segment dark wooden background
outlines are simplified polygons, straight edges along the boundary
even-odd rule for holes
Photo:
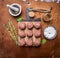
[[[26,4],[20,0],[0,0],[0,58],[60,58],[60,4],[54,3],[39,2],[34,2],[34,0],[28,0],[32,3],[30,7],[37,8],[44,8],[49,9],[47,8],[52,7],[53,8],[51,14],[53,18],[53,20],[49,23],[47,23],[43,22],[43,19],[42,22],[42,38],[44,38],[43,33],[44,28],[49,25],[51,25],[55,27],[56,27],[58,34],[56,38],[57,39],[51,40],[47,40],[46,44],[42,45],[38,48],[35,48],[31,47],[33,48],[26,47],[22,47],[16,46],[15,42],[11,39],[8,32],[3,28],[2,24],[5,24],[3,23],[7,24],[8,23],[8,19],[11,19],[12,20],[14,25],[15,25],[15,26],[17,30],[17,20],[16,22],[17,17],[13,17],[9,14],[8,9],[6,6],[8,4],[17,3],[21,4],[22,8],[22,13],[19,17],[27,18],[26,17],[26,10],[25,12],[26,8],[27,6],[28,8],[27,4]],[[40,13],[36,13],[37,16],[35,17],[41,17],[42,19],[43,16],[44,15]]]

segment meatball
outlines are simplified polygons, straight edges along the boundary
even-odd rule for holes
[[[26,36],[25,32],[24,31],[20,31],[19,34],[20,37],[23,38]]]
[[[40,37],[41,33],[41,31],[39,30],[35,30],[34,34],[36,38],[37,37]]]
[[[28,38],[29,37],[32,37],[33,35],[33,33],[30,29],[27,33]]]
[[[21,22],[19,22],[18,25],[21,30],[24,30],[26,27],[25,23]]]
[[[27,47],[28,46],[32,46],[32,39],[28,39],[26,42]]]
[[[32,29],[33,28],[33,24],[34,23],[31,22],[27,23],[27,27],[28,29]]]
[[[19,42],[20,46],[24,46],[25,44],[25,39],[19,39]]]
[[[35,22],[34,26],[37,30],[38,29],[41,27],[40,22]]]
[[[39,39],[35,39],[35,42],[33,42],[34,46],[39,46],[41,42],[41,41],[40,37]]]

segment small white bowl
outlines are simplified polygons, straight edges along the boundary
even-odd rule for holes
[[[57,32],[56,28],[52,26],[49,26],[44,29],[44,34],[45,38],[50,40],[55,39],[56,35],[57,37]]]
[[[12,6],[17,5],[19,8],[20,9],[18,13],[17,14],[13,14],[11,10],[12,9],[9,9],[9,13],[13,16],[19,16],[21,14],[22,10],[21,5],[17,4],[18,3],[14,3],[10,5]]]

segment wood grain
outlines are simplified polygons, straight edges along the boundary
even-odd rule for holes
[[[11,19],[11,21],[12,19],[14,26],[15,24],[16,30],[18,26],[17,25],[17,20],[16,22],[17,17],[13,17],[9,14],[8,9],[6,6],[6,4],[18,3],[22,5],[22,14],[18,17],[26,18],[26,11],[25,13],[27,6],[28,8],[27,4],[26,4],[20,0],[0,0],[0,58],[52,58],[53,54],[55,58],[56,56],[56,58],[60,57],[60,4],[54,3],[39,2],[35,2],[32,0],[28,0],[31,1],[31,6],[28,7],[39,8],[46,8],[47,9],[51,7],[53,8],[51,14],[53,18],[53,20],[49,23],[47,23],[43,22],[43,19],[42,22],[42,38],[44,38],[43,33],[44,28],[49,25],[51,25],[55,27],[56,27],[58,34],[56,38],[57,39],[51,40],[47,40],[46,44],[42,45],[40,46],[42,47],[36,48],[30,47],[32,48],[26,47],[22,47],[16,46],[16,45],[12,39],[10,37],[8,32],[3,28],[2,24],[5,24],[3,23],[8,24],[8,19]],[[44,14],[42,13],[36,13],[36,17],[41,17],[42,18]]]

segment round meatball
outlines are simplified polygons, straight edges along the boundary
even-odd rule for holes
[[[25,39],[19,39],[19,42],[20,46],[24,46],[25,44]]]
[[[23,38],[26,36],[25,32],[24,31],[20,31],[19,34],[20,37]]]
[[[33,42],[34,46],[39,46],[41,42],[41,41],[40,37],[39,39],[35,39],[35,42]]]
[[[41,27],[40,22],[35,22],[35,24],[34,25],[36,29],[39,29]]]
[[[28,29],[32,29],[33,28],[33,24],[34,23],[31,22],[27,23],[27,27]]]
[[[32,37],[33,35],[33,33],[30,29],[27,33],[28,38],[29,37]]]
[[[24,30],[26,27],[25,23],[21,22],[19,22],[18,25],[21,30]]]
[[[40,37],[41,33],[41,31],[39,30],[35,30],[34,34],[36,38],[37,37]]]
[[[27,47],[28,46],[31,46],[32,44],[32,39],[28,39],[26,42]]]

